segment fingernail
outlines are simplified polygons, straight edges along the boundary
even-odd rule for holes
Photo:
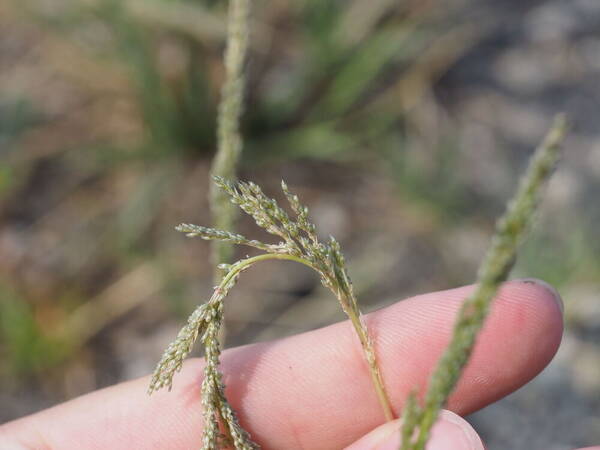
[[[427,450],[484,450],[484,446],[482,440],[468,422],[458,415],[448,410],[443,410],[440,415],[438,421],[432,429],[431,437],[426,447]]]
[[[349,447],[345,450],[384,450],[391,449],[398,450],[400,447],[400,440],[401,420],[399,419],[384,424],[377,428]]]
[[[534,278],[522,278],[514,281],[516,281],[527,284],[534,284],[540,286],[544,288],[551,293],[553,297],[560,309],[564,315],[564,306],[562,298],[558,292],[553,286],[546,282],[542,280]]]
[[[443,410],[438,420],[432,429],[429,441],[426,446],[426,450],[484,450],[483,443],[473,428],[463,419],[459,416],[449,411]],[[384,424],[346,450],[398,450],[400,447],[400,432],[401,424],[399,420]]]

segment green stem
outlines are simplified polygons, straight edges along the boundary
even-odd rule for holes
[[[367,362],[369,366],[369,370],[373,385],[379,402],[383,410],[386,421],[394,420],[394,416],[387,392],[385,388],[371,339],[370,339],[366,325],[361,321],[359,316],[353,313],[348,315],[355,330],[358,336]]]
[[[211,171],[211,176],[219,176],[229,179],[234,179],[243,144],[240,128],[240,121],[243,109],[243,100],[245,79],[244,74],[244,64],[247,52],[249,36],[249,20],[250,0],[230,0],[228,13],[227,44],[224,60],[225,70],[225,79],[222,88],[218,114],[218,149],[212,164]],[[213,217],[214,228],[232,230],[235,213],[235,208],[229,201],[228,196],[212,183],[210,189],[210,205]],[[229,242],[214,241],[212,247],[212,256],[214,265],[230,262],[232,253],[232,246]],[[215,267],[215,281],[221,277],[219,269]]]
[[[276,254],[268,253],[244,259],[234,264],[221,281],[219,288],[226,285],[238,274],[249,267],[253,264],[261,261],[273,259],[282,260],[288,260],[297,262],[307,266],[314,270],[317,270],[309,261],[303,258],[286,254]]]

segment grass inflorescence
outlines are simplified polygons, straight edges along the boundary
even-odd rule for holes
[[[220,344],[217,337],[223,320],[223,301],[243,271],[260,261],[275,259],[296,261],[313,269],[319,274],[322,284],[333,292],[350,320],[357,334],[369,368],[374,388],[387,420],[394,418],[378,366],[373,344],[361,315],[358,304],[339,244],[332,236],[327,242],[321,242],[317,235],[315,225],[309,221],[308,208],[301,204],[297,196],[291,192],[283,181],[282,188],[295,217],[290,216],[276,201],[266,196],[257,184],[250,182],[233,183],[216,176],[215,183],[227,194],[232,202],[253,218],[258,226],[279,239],[278,243],[267,243],[249,239],[239,234],[191,224],[182,224],[175,228],[190,237],[197,237],[253,247],[262,250],[262,254],[242,259],[232,264],[220,264],[225,273],[208,302],[201,305],[193,312],[173,343],[166,350],[155,371],[150,384],[149,394],[163,387],[171,388],[174,374],[180,370],[195,341],[199,338],[204,348],[206,364],[201,391],[205,422],[203,444],[205,449],[217,448],[219,436],[219,423],[223,424],[233,445],[239,449],[257,448],[239,424],[231,406],[225,396],[219,364]]]

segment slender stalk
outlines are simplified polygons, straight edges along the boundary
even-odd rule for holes
[[[373,344],[365,324],[361,319],[359,315],[352,314],[348,314],[352,324],[359,338],[367,362],[369,366],[369,370],[372,382],[379,402],[383,410],[386,421],[390,421],[394,419],[394,415],[384,383],[382,378]]]
[[[297,256],[286,254],[275,254],[270,253],[259,255],[241,260],[231,266],[231,268],[221,281],[217,290],[227,285],[243,271],[247,269],[253,264],[261,261],[273,259],[280,260],[288,260],[297,262],[307,266],[314,270],[315,268],[310,262],[303,258]]]
[[[250,0],[230,0],[228,16],[226,47],[224,59],[225,73],[225,80],[222,88],[218,114],[218,148],[211,169],[211,174],[229,179],[235,179],[235,173],[242,149],[243,143],[240,131],[240,119],[242,114],[245,78],[243,71],[248,45]],[[211,183],[210,190],[210,205],[212,213],[214,227],[219,229],[232,230],[235,213],[235,207],[230,203],[227,195]],[[215,267],[222,263],[226,263],[230,261],[232,254],[232,246],[229,242],[214,241],[212,247],[212,257]],[[214,277],[216,282],[222,277],[222,271],[216,267]]]

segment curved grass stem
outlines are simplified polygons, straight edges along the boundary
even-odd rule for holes
[[[373,344],[365,324],[361,319],[360,314],[356,314],[350,306],[357,303],[355,298],[347,298],[338,292],[334,292],[345,310],[359,339],[368,367],[373,386],[385,417],[387,421],[393,420],[394,416],[390,401],[382,378]],[[217,289],[222,289],[226,286],[243,271],[247,269],[252,265],[258,262],[273,259],[294,261],[302,264],[320,273],[320,271],[309,261],[301,257],[285,254],[273,254],[269,253],[252,257],[242,260],[231,266],[230,270],[223,278]]]

